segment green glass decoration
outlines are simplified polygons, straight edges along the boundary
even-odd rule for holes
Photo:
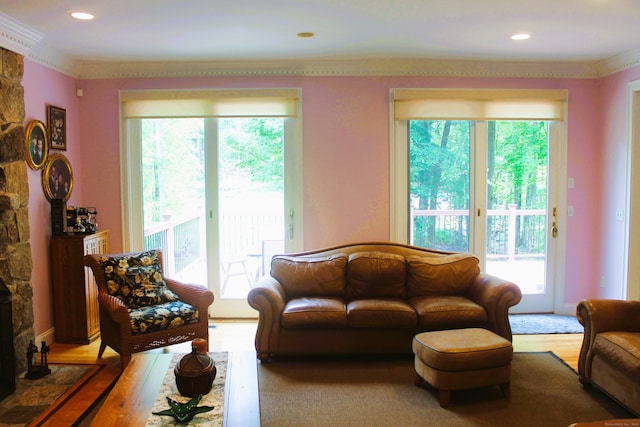
[[[182,404],[167,397],[167,400],[170,408],[159,412],[154,412],[153,415],[172,416],[178,423],[186,423],[192,420],[196,414],[202,413],[210,411],[215,408],[212,406],[203,406],[199,407],[197,406],[203,396],[199,395],[194,397],[187,402]]]

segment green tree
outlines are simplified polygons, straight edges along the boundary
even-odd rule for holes
[[[204,129],[202,119],[145,119],[141,121],[143,178],[143,195],[145,216],[144,221],[145,225],[150,225],[161,220],[163,214],[170,213],[177,215],[192,211],[195,205],[202,203],[201,196],[204,186],[204,172],[203,139]],[[189,182],[188,186],[181,185],[184,182]],[[182,179],[175,181],[178,176]]]
[[[437,120],[409,121],[410,137],[409,149],[410,191],[411,199],[417,201],[418,209],[438,210],[443,209],[468,209],[469,173],[469,123],[465,121]],[[457,242],[450,241],[450,236],[438,236],[435,217],[421,217],[416,223],[414,230],[414,244],[436,248],[441,247],[439,242],[449,239],[443,245],[449,248],[468,248],[467,236],[468,221],[457,222]]]
[[[283,134],[284,121],[280,118],[257,118],[239,119],[221,119],[219,123],[220,141],[221,141],[219,154],[232,169],[247,172],[252,182],[260,184],[266,191],[282,191],[284,180],[283,161],[284,157]]]
[[[438,210],[443,209],[469,209],[470,122],[446,120],[422,120],[409,122],[410,197],[418,209]],[[547,121],[488,121],[487,126],[487,209],[505,208],[514,202],[518,208],[544,208],[546,204],[547,126]],[[468,221],[460,221],[441,230],[436,228],[436,217],[421,217],[414,225],[414,243],[418,245],[453,250],[467,250]],[[524,242],[532,225],[527,222],[517,224],[517,242]]]

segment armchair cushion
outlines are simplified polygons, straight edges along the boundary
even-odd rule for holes
[[[163,278],[162,269],[156,249],[136,254],[127,254],[120,256],[101,256],[100,262],[105,274],[108,293],[121,299],[128,308],[132,309],[157,305],[178,301],[178,296],[168,288]]]
[[[630,379],[636,382],[640,382],[640,363],[637,362],[640,360],[640,340],[636,332],[614,331],[610,332],[604,332],[597,335],[593,344],[593,352],[604,359],[608,360],[613,364]]]
[[[181,301],[174,301],[158,305],[129,309],[132,334],[140,334],[175,328],[185,325],[199,322],[199,314],[198,309],[188,304]]]

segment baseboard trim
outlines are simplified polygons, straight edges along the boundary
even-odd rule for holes
[[[570,303],[568,304],[563,304],[563,305],[559,307],[555,314],[564,315],[576,315],[576,308],[578,303]]]
[[[36,345],[41,342],[44,341],[50,344],[54,342],[55,342],[55,327],[53,327],[46,331],[36,337]]]

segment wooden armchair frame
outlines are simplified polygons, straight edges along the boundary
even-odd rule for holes
[[[133,335],[129,314],[125,305],[119,298],[113,296],[108,293],[106,280],[100,258],[105,257],[135,256],[138,252],[118,254],[92,254],[83,256],[84,265],[92,269],[98,288],[98,299],[100,322],[101,341],[98,358],[101,358],[107,346],[119,353],[123,370],[131,359],[131,355],[135,353],[185,342],[198,338],[208,339],[208,309],[215,299],[211,291],[198,285],[184,283],[165,277],[163,277],[169,289],[178,295],[180,300],[197,308],[199,312],[199,322],[159,331]],[[162,252],[158,251],[159,263],[163,266]]]

